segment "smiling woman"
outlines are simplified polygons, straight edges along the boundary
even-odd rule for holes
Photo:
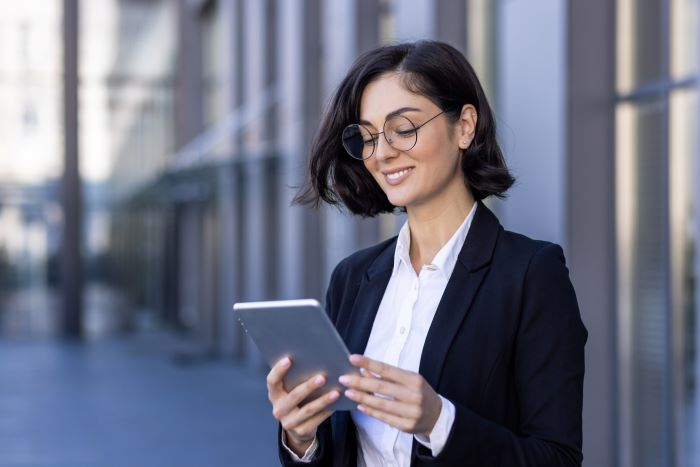
[[[504,230],[492,212],[481,201],[488,196],[502,197],[514,181],[507,168],[495,137],[494,116],[472,67],[457,50],[441,42],[425,41],[376,48],[358,59],[337,90],[316,137],[311,153],[309,181],[296,200],[318,206],[322,202],[345,206],[351,213],[367,217],[403,208],[408,217],[398,236],[345,258],[333,271],[326,299],[326,311],[352,353],[350,360],[362,373],[340,377],[346,396],[358,403],[357,411],[333,413],[326,407],[340,396],[336,389],[304,405],[299,404],[326,380],[321,374],[294,388],[285,388],[281,381],[293,362],[286,357],[273,367],[266,380],[274,417],[280,422],[280,458],[283,464],[309,463],[315,465],[425,465],[532,466],[581,464],[581,415],[586,334],[560,246]]]

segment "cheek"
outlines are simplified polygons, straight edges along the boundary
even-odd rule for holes
[[[363,161],[363,164],[368,174],[369,175],[370,175],[377,180],[379,180],[379,172],[373,157]]]

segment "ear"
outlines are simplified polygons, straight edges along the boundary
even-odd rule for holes
[[[478,117],[476,109],[472,104],[465,104],[461,110],[460,117],[456,124],[456,129],[455,136],[458,147],[463,150],[466,150],[469,146],[474,138]]]

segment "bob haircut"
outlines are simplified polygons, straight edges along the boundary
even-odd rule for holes
[[[311,147],[308,179],[295,198],[294,203],[309,204],[317,208],[322,201],[334,206],[345,207],[354,214],[370,218],[378,214],[395,211],[396,206],[392,205],[378,184],[368,172],[363,163],[349,156],[342,145],[341,136],[345,126],[359,122],[361,97],[366,86],[387,72],[398,72],[406,89],[429,99],[444,111],[448,118],[455,122],[460,118],[461,110],[465,104],[472,104],[476,108],[478,118],[474,137],[469,147],[463,151],[461,166],[469,189],[477,201],[492,195],[502,198],[515,181],[509,172],[496,139],[495,121],[481,85],[472,67],[460,52],[446,43],[426,40],[379,47],[360,56],[340,84],[330,102]]]

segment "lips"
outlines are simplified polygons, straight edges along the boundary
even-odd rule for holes
[[[384,176],[387,183],[391,185],[397,185],[404,181],[411,173],[414,167],[407,167],[387,172],[383,172]]]

